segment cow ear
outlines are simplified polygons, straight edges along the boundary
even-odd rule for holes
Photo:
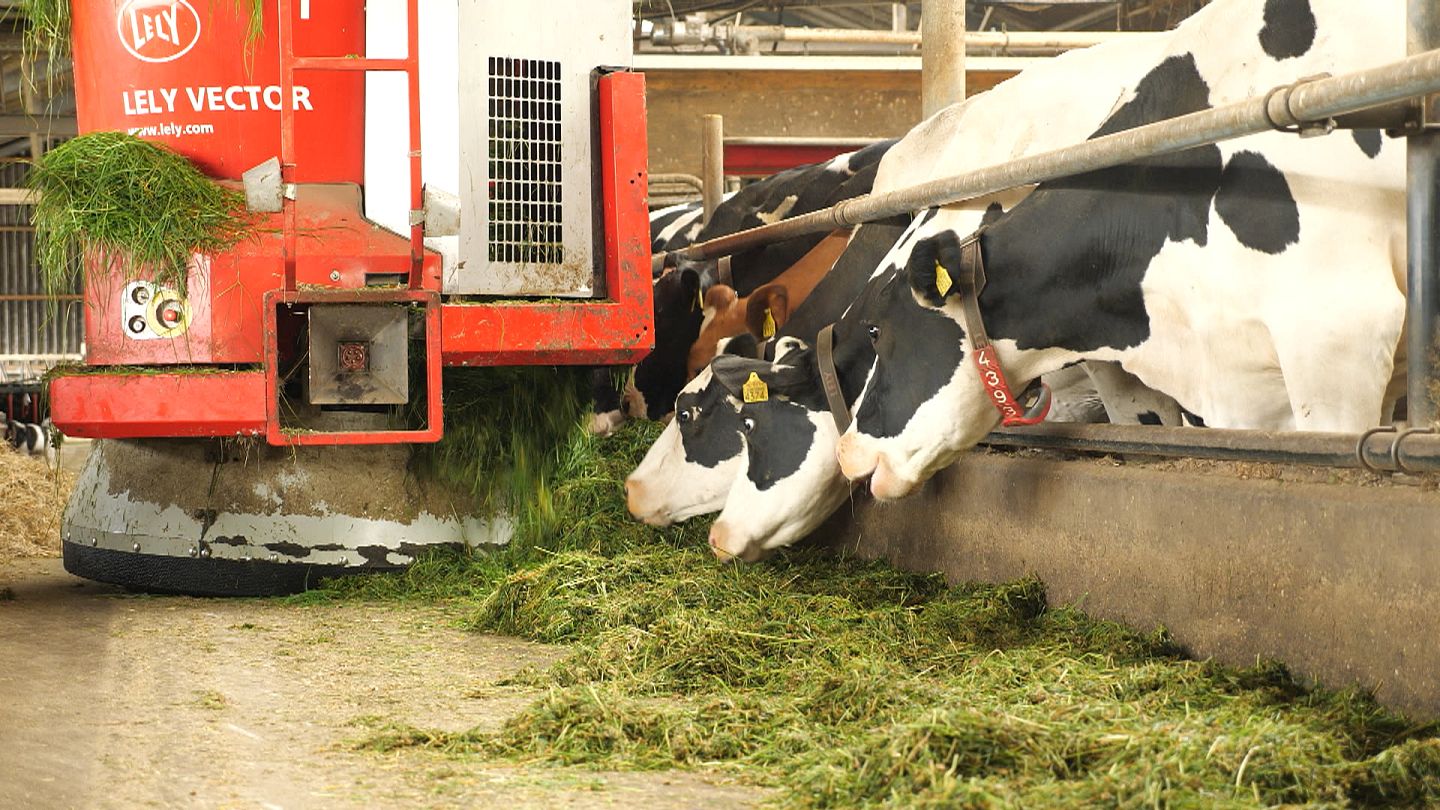
[[[954,283],[954,277],[959,271],[961,252],[959,248],[960,242],[953,232],[946,231],[915,243],[906,267],[906,273],[913,292],[920,303],[936,308],[943,307],[947,298],[958,296],[959,292]]]
[[[749,333],[761,339],[767,340],[772,338],[788,319],[788,293],[785,287],[779,284],[770,284],[755,290],[747,300],[746,326]]]
[[[704,292],[703,299],[703,309],[708,312],[713,310],[717,311],[727,308],[737,300],[737,296],[733,288],[723,284],[716,284]]]
[[[725,355],[749,358],[756,358],[758,351],[758,344],[754,336],[748,333],[742,333],[726,340],[720,352]]]

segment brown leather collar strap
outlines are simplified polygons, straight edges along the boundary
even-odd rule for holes
[[[838,432],[844,435],[851,422],[851,413],[844,399],[834,363],[833,346],[833,335],[834,323],[823,328],[817,335],[816,355],[818,368],[827,402]]]
[[[721,256],[717,261],[717,275],[719,283],[734,288],[733,276],[731,266],[731,256]]]
[[[1042,422],[1049,411],[1051,400],[1049,388],[1041,383],[1038,397],[1027,407],[1010,389],[998,356],[987,334],[979,308],[978,299],[986,283],[983,251],[981,241],[983,227],[960,244],[960,263],[953,281],[961,298],[963,325],[972,342],[972,356],[988,399],[1000,413],[1003,425],[1007,427],[1032,425]]]

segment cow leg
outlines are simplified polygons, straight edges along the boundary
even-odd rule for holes
[[[1144,424],[1178,426],[1183,424],[1179,405],[1174,399],[1147,386],[1134,375],[1124,370],[1117,362],[1091,360],[1084,363],[1085,370],[1098,392],[1110,422],[1117,424]]]
[[[613,368],[604,366],[591,367],[591,384],[593,403],[593,411],[590,428],[593,435],[608,436],[626,420],[621,407],[621,384],[617,384]]]

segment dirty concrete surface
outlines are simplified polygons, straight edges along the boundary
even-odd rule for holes
[[[766,794],[715,775],[678,772],[624,774],[449,757],[420,749],[381,754],[355,745],[374,724],[395,723],[442,730],[495,729],[537,694],[495,683],[529,666],[543,666],[562,655],[564,649],[466,632],[456,626],[459,610],[428,606],[347,604],[297,605],[271,600],[212,600],[138,595],[69,576],[54,557],[0,561],[0,773],[0,807],[396,808],[457,806],[523,808],[738,808],[755,806]]]

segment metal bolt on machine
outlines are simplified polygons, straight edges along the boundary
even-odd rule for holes
[[[441,439],[444,366],[634,363],[652,347],[643,76],[630,72],[630,4],[624,0],[548,0],[520,5],[498,1],[264,0],[262,35],[247,38],[248,18],[229,0],[103,0],[73,6],[73,52],[80,131],[123,130],[176,149],[217,180],[243,185],[257,221],[251,237],[224,254],[192,256],[184,291],[87,267],[85,295],[88,372],[55,378],[51,389],[53,421],[68,435],[99,439],[67,510],[63,532],[66,569],[81,576],[147,589],[214,595],[297,591],[322,575],[405,566],[426,545],[504,541],[504,519],[478,519],[456,493],[436,491],[406,472],[412,445]]]

